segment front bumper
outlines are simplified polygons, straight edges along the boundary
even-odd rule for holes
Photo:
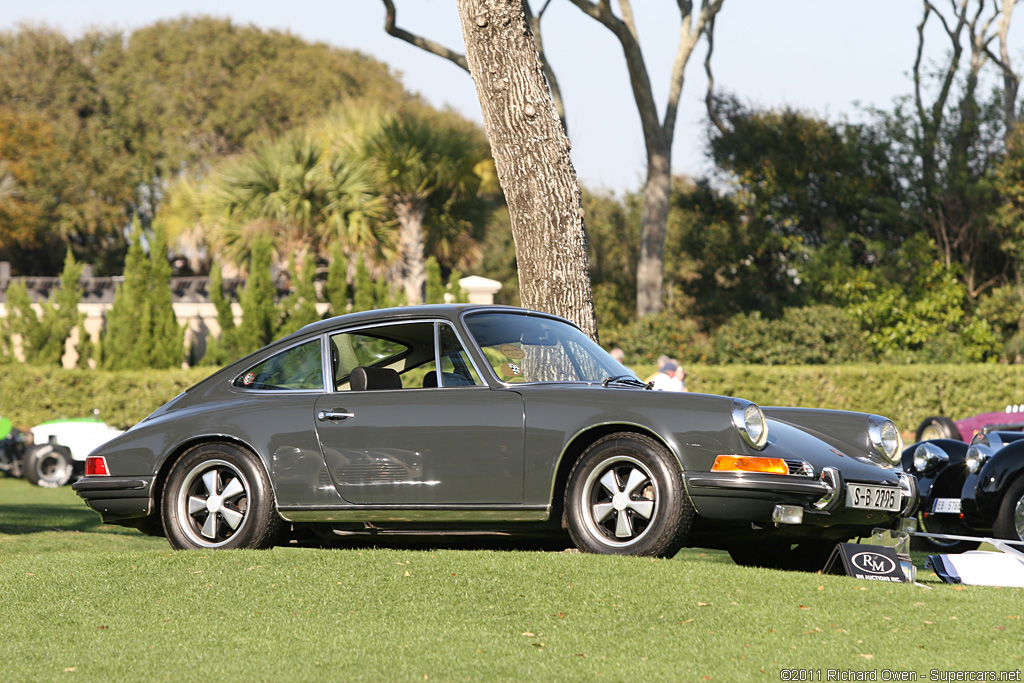
[[[72,489],[85,501],[88,506],[100,514],[104,522],[115,523],[129,519],[148,517],[153,510],[152,488],[154,477],[102,477],[83,477],[72,485]]]
[[[685,485],[698,515],[710,520],[749,522],[753,524],[772,525],[777,506],[798,506],[803,510],[802,525],[817,527],[846,527],[860,531],[877,526],[885,526],[902,517],[910,516],[915,512],[919,499],[916,481],[911,475],[900,475],[904,486],[892,486],[900,497],[900,512],[846,507],[846,483],[837,469],[827,468],[827,472],[819,479],[780,475],[728,472],[689,472],[684,474]],[[865,482],[874,486],[885,485],[878,482]]]

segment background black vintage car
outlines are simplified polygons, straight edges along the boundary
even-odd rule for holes
[[[726,548],[738,562],[819,568],[835,542],[894,525],[917,504],[916,483],[899,468],[900,438],[894,423],[878,416],[827,410],[759,407],[741,398],[653,392],[576,327],[554,316],[507,307],[418,306],[348,315],[314,324],[222,369],[89,456],[86,475],[73,487],[106,521],[164,534],[175,548],[263,547],[279,541],[284,531],[433,530],[493,530],[565,533],[584,551],[668,556],[685,544]]]
[[[917,514],[919,531],[937,534],[964,536],[978,535],[978,531],[965,523],[961,518],[961,492],[968,473],[966,457],[970,445],[958,439],[929,439],[909,446],[902,453],[903,469],[917,477],[920,497]],[[915,548],[925,550],[938,550],[948,553],[959,553],[975,549],[981,544],[969,541],[915,537],[912,544]]]
[[[1024,431],[987,430],[978,433],[970,443],[952,439],[933,439],[909,446],[903,453],[904,467],[918,478],[921,497],[919,519],[924,531],[943,534],[992,537],[1024,542]],[[978,547],[976,542],[927,539],[927,546],[951,552],[961,552]]]

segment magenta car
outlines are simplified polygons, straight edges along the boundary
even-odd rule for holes
[[[975,435],[986,430],[1011,430],[1024,428],[1024,404],[1019,405],[1008,405],[1004,411],[984,413],[956,421],[944,416],[931,416],[922,421],[916,430],[915,441],[919,442],[934,439],[955,439],[970,443]]]

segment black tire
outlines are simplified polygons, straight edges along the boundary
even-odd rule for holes
[[[999,511],[993,525],[994,536],[1001,539],[1016,541],[1024,541],[1024,476],[1020,476],[1011,484],[999,506]]]
[[[270,481],[257,457],[248,451],[229,443],[212,443],[198,446],[186,453],[172,468],[162,495],[161,508],[164,532],[172,547],[179,550],[196,549],[266,548],[275,544],[283,531],[284,523],[277,513]]]
[[[836,546],[836,542],[823,542],[819,541],[795,544],[782,542],[774,543],[751,543],[729,547],[728,552],[735,563],[742,566],[757,567],[790,571],[818,572],[822,570]]]
[[[685,543],[694,521],[695,511],[684,487],[678,462],[662,445],[647,436],[619,432],[602,438],[589,447],[575,464],[569,476],[564,502],[566,524],[573,542],[580,551],[603,554],[672,557]]]
[[[22,471],[24,478],[38,486],[46,488],[58,488],[67,484],[71,479],[73,472],[73,461],[69,450],[65,447],[51,444],[41,444],[27,449],[23,458]]]
[[[915,439],[917,442],[935,439],[950,439],[963,440],[959,431],[954,422],[950,418],[943,416],[931,416],[922,421],[915,432]]]
[[[0,446],[0,471],[6,475],[11,477],[18,478],[22,477],[22,456],[17,453],[13,447],[4,447]]]
[[[923,532],[964,536],[973,536],[978,533],[966,525],[963,521],[951,516],[941,517],[932,514],[926,519],[919,511],[918,516],[918,529]],[[938,551],[944,554],[957,554],[975,550],[980,546],[980,542],[950,540],[946,540],[917,536],[911,536],[911,549],[923,551]]]

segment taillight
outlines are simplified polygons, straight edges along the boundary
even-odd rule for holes
[[[86,476],[109,476],[110,474],[104,457],[100,456],[90,456],[86,458],[85,471]]]

